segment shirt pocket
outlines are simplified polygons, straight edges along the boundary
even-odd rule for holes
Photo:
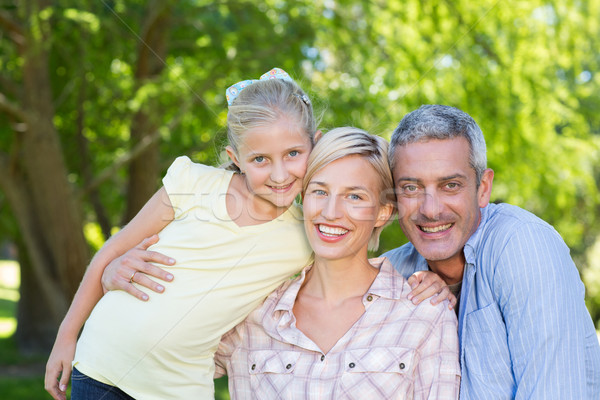
[[[274,398],[282,399],[292,398],[293,394],[293,373],[300,357],[300,353],[293,351],[260,350],[248,352],[248,372],[250,376],[250,382],[253,393],[260,393],[262,398]]]
[[[342,376],[340,380],[340,388],[344,399],[366,399],[371,398],[394,399],[398,398],[405,399],[412,399],[413,383],[412,379],[415,360],[415,349],[403,347],[381,347],[377,348],[355,349],[345,352],[343,357],[344,363]]]
[[[465,368],[469,373],[484,376],[492,383],[512,385],[512,372],[510,354],[508,347],[506,327],[502,315],[494,303],[466,315],[466,319],[464,344]]]

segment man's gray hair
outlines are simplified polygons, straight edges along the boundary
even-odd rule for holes
[[[469,163],[476,173],[476,181],[479,186],[484,171],[487,167],[486,144],[482,131],[473,118],[466,113],[456,108],[442,105],[423,105],[418,109],[408,114],[403,118],[394,132],[391,139],[389,154],[390,167],[392,172],[397,161],[395,156],[398,146],[403,146],[411,143],[424,142],[437,139],[442,140],[463,137],[470,143],[470,158]]]

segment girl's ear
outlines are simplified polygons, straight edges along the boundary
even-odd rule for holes
[[[317,130],[314,135],[314,143],[317,143],[318,141],[322,136],[322,132],[321,130]]]
[[[226,148],[226,152],[228,156],[235,165],[241,170],[240,164],[238,160],[234,150],[231,146],[227,146]]]

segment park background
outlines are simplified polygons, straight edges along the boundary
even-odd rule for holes
[[[492,199],[522,206],[554,225],[569,246],[587,288],[587,306],[598,327],[600,315],[600,0],[577,1],[453,0],[302,0],[142,1],[138,0],[86,1],[0,0],[0,259],[0,397],[8,399],[48,399],[43,390],[42,370],[57,329],[92,254],[113,232],[129,220],[159,186],[161,176],[176,156],[186,154],[199,163],[218,164],[225,143],[226,87],[242,79],[255,78],[275,66],[283,68],[310,93],[325,130],[344,125],[353,125],[388,138],[403,115],[425,103],[453,105],[469,113],[480,125],[487,139],[489,166],[496,171]],[[380,250],[391,249],[406,241],[396,222],[384,232]],[[542,296],[552,296],[552,287]]]

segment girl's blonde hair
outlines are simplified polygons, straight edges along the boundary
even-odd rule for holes
[[[308,184],[314,175],[329,164],[346,156],[358,155],[364,158],[375,170],[380,178],[380,204],[395,206],[395,195],[392,175],[388,161],[388,141],[358,128],[350,127],[340,127],[330,131],[318,140],[308,159],[308,164],[303,184],[303,193],[305,192]],[[377,250],[379,243],[379,237],[386,224],[375,228],[369,241],[368,250]],[[392,220],[394,211],[387,222]]]
[[[248,130],[274,123],[283,118],[296,123],[299,130],[305,133],[313,144],[316,127],[312,104],[306,94],[295,82],[279,79],[267,79],[258,81],[244,88],[229,107],[227,118],[227,135],[229,144],[237,156],[239,148],[245,134]],[[232,161],[223,166],[230,170],[239,171],[239,169]]]

